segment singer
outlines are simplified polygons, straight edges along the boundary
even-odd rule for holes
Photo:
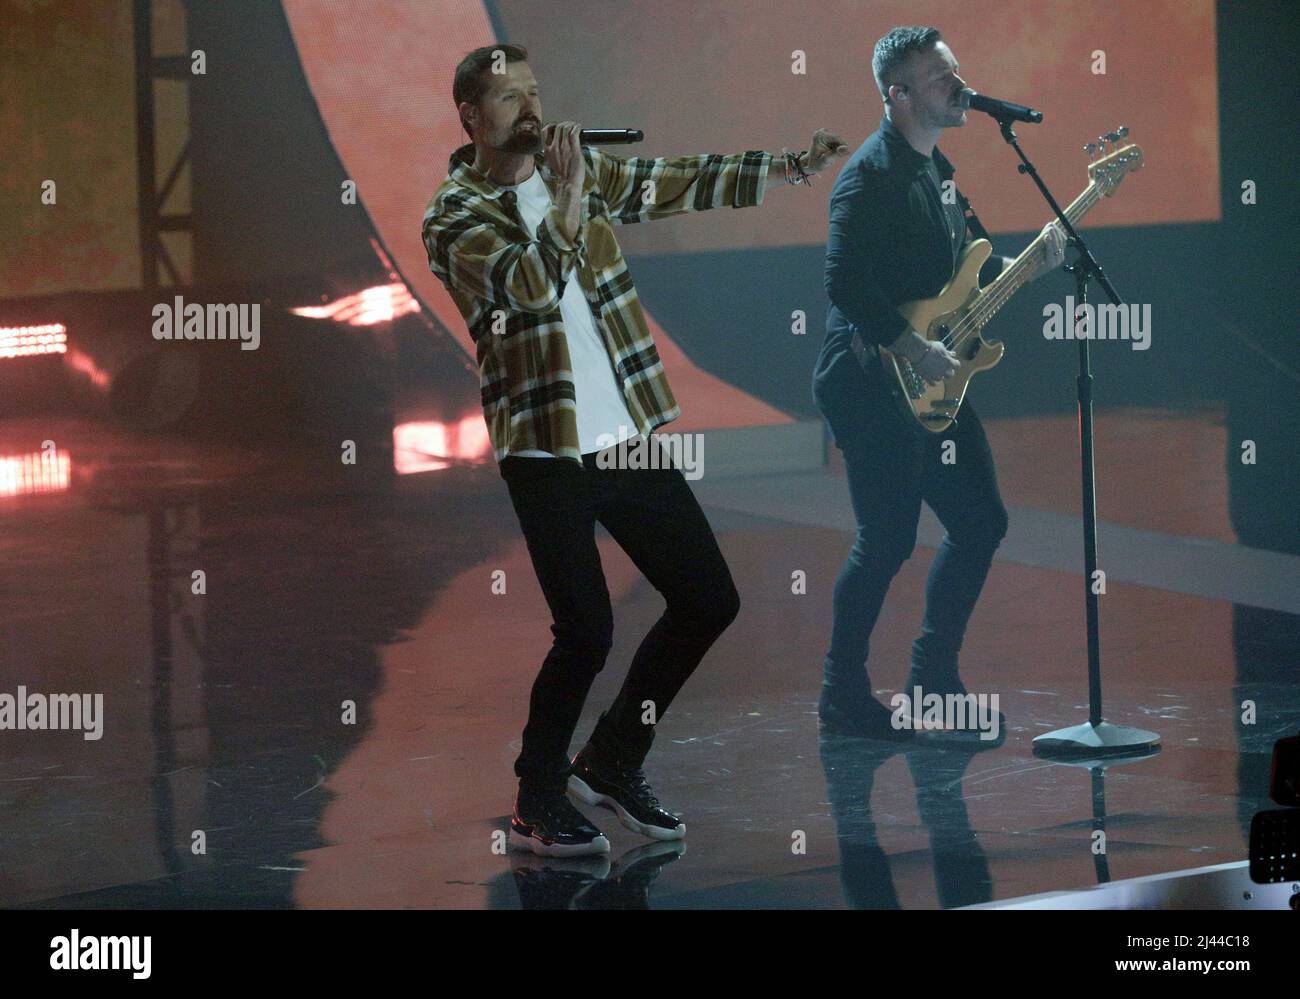
[[[830,303],[826,336],[814,371],[813,394],[844,457],[858,533],[834,587],[832,632],[818,713],[823,730],[872,738],[907,739],[912,731],[892,728],[889,709],[874,699],[866,665],[870,637],[892,579],[914,548],[922,499],[935,511],[946,531],[927,576],[925,620],[912,648],[910,675],[903,689],[943,695],[967,693],[958,675],[958,653],[970,617],[1008,523],[985,434],[968,396],[957,424],[941,435],[907,425],[894,407],[876,350],[883,346],[906,357],[928,384],[949,377],[960,360],[944,346],[911,329],[895,306],[936,295],[948,282],[967,239],[967,221],[954,187],[944,189],[955,169],[936,147],[942,131],[965,124],[958,63],[936,28],[899,26],[878,40],[871,67],[885,108],[879,127],[845,163],[832,191],[825,278]],[[1052,225],[1044,243],[1044,269],[1061,264],[1065,243]],[[980,276],[982,285],[995,278],[1008,261],[992,255]],[[971,228],[983,233],[972,213]]]
[[[500,45],[475,49],[456,67],[452,97],[471,142],[455,151],[422,220],[429,267],[452,293],[476,345],[484,413],[494,451],[551,614],[554,639],[532,688],[528,717],[514,769],[519,782],[510,834],[512,846],[548,856],[609,852],[609,842],[565,796],[612,807],[626,827],[655,839],[679,839],[686,828],[653,794],[642,769],[657,723],[712,644],[738,613],[739,597],[708,522],[678,467],[622,468],[597,459],[597,442],[643,437],[680,415],[612,227],[713,208],[758,206],[771,180],[803,183],[849,151],[841,139],[821,128],[805,153],[775,156],[763,151],[673,158],[625,158],[580,145],[574,122],[543,127],[539,88],[522,46]],[[594,678],[603,667],[612,643],[612,609],[593,532],[598,520],[666,600],[666,610],[638,647],[620,692],[572,762],[567,751]]]

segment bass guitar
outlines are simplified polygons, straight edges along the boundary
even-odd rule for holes
[[[988,239],[975,239],[962,252],[951,280],[937,297],[902,304],[898,311],[928,340],[939,341],[961,360],[953,376],[929,385],[914,371],[910,361],[883,348],[878,350],[892,393],[906,418],[935,433],[945,432],[954,422],[973,376],[1000,363],[1006,346],[1001,342],[985,340],[982,330],[1021,287],[1037,274],[1042,264],[1042,233],[987,287],[980,288],[978,274],[993,249]],[[1135,143],[1116,149],[1112,139],[1112,152],[1088,165],[1089,185],[1064,211],[1071,224],[1076,224],[1104,197],[1112,196],[1127,173],[1143,167],[1143,152]],[[1121,128],[1114,136],[1122,137],[1128,130]],[[870,363],[868,356],[860,355],[861,363]]]

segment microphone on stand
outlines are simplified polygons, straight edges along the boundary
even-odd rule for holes
[[[998,119],[1031,123],[1041,123],[1043,119],[1042,113],[1029,107],[985,96],[969,88],[964,88],[959,94],[959,103],[963,108],[972,109],[986,113]]]

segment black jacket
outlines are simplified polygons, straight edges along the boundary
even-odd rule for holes
[[[825,339],[817,360],[813,381],[813,395],[838,441],[860,425],[859,412],[869,400],[867,396],[885,391],[883,380],[864,374],[849,345],[855,327],[866,342],[879,345],[893,342],[908,326],[896,307],[904,302],[936,295],[953,276],[955,263],[969,239],[961,207],[943,203],[931,167],[941,182],[953,179],[954,168],[936,147],[930,158],[918,153],[886,117],[880,126],[845,163],[837,177],[830,200],[825,285],[830,302]],[[994,254],[981,270],[981,284],[986,284],[1000,273],[1003,260]]]

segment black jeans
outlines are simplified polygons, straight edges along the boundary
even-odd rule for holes
[[[924,621],[911,650],[912,665],[923,675],[956,674],[958,654],[971,615],[986,578],[995,551],[1007,531],[1007,514],[999,493],[991,452],[980,420],[970,399],[961,406],[956,427],[941,434],[911,429],[886,395],[882,381],[872,378],[857,383],[866,391],[853,415],[832,424],[837,444],[843,452],[858,534],[834,586],[831,646],[827,655],[826,679],[829,686],[860,687],[871,635],[893,577],[914,550],[922,500],[930,506],[946,530],[927,576]]]
[[[540,584],[552,615],[553,644],[532,687],[528,718],[515,768],[521,784],[563,786],[568,766],[568,748],[591,687],[612,646],[613,612],[595,538],[595,523],[599,521],[666,601],[665,611],[643,639],[632,660],[625,682],[602,723],[634,755],[647,749],[654,730],[641,723],[646,701],[652,702],[657,723],[707,651],[738,614],[739,596],[710,526],[680,469],[671,466],[654,469],[597,468],[595,454],[588,454],[581,468],[568,459],[507,456],[500,464]]]

